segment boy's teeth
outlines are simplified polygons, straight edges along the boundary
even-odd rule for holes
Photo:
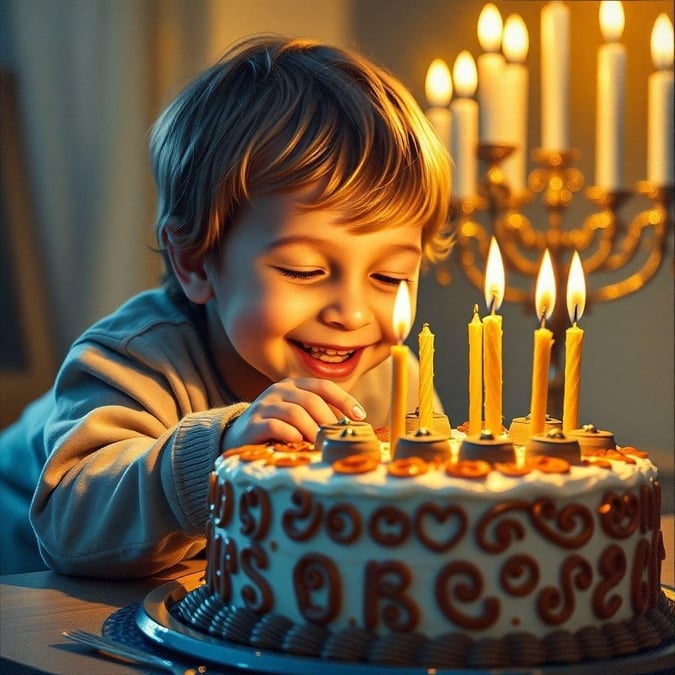
[[[303,348],[311,354],[313,358],[330,363],[339,363],[345,360],[353,354],[353,351],[349,350],[339,350],[332,348],[324,348],[313,345],[302,343]]]

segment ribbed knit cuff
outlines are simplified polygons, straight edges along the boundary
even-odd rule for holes
[[[183,529],[188,536],[203,536],[208,514],[208,490],[209,476],[214,467],[215,460],[220,453],[221,439],[227,425],[234,419],[243,413],[249,404],[239,403],[233,405],[186,416],[180,423],[175,435],[171,463],[172,474],[171,478],[181,513],[177,514]]]

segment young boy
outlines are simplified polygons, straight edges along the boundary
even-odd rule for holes
[[[159,196],[157,235],[168,266],[163,288],[140,294],[86,332],[71,348],[51,392],[27,412],[33,423],[9,431],[15,443],[30,432],[34,456],[46,458],[29,514],[46,564],[62,573],[125,578],[152,574],[199,553],[204,546],[208,476],[219,453],[248,442],[313,440],[319,426],[345,416],[386,425],[389,406],[390,346],[396,342],[391,317],[398,283],[406,281],[414,305],[421,263],[448,254],[447,224],[450,184],[449,157],[409,93],[391,76],[355,54],[307,41],[260,38],[244,42],[195,80],[165,111],[152,130],[151,151]],[[416,364],[412,363],[410,409],[416,406]]]

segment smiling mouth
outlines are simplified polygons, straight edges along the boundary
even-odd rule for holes
[[[344,350],[307,344],[307,343],[297,342],[298,346],[306,353],[315,359],[325,363],[342,363],[348,360],[354,355],[356,350]]]

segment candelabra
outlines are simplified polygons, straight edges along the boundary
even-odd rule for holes
[[[575,249],[582,255],[585,276],[608,271],[614,275],[610,283],[594,285],[588,296],[588,303],[618,299],[643,287],[661,267],[666,249],[666,238],[673,221],[671,212],[674,190],[672,185],[663,186],[647,181],[637,182],[634,192],[649,201],[650,205],[625,222],[620,211],[632,195],[628,190],[610,191],[593,185],[584,191],[594,210],[579,226],[564,228],[564,213],[584,184],[583,173],[572,165],[580,153],[573,149],[562,152],[533,151],[533,159],[537,166],[528,176],[529,192],[512,195],[501,168],[501,163],[515,150],[515,146],[479,144],[477,152],[486,167],[477,196],[456,200],[454,206],[457,231],[457,262],[464,275],[479,290],[483,290],[485,262],[491,235],[497,239],[507,268],[525,277],[536,277],[543,251],[548,249],[557,273],[557,298],[564,298],[568,265]],[[555,336],[549,392],[549,408],[555,414],[561,407],[563,381],[559,347],[564,344],[564,333],[569,323],[563,302],[558,302],[549,324]],[[547,229],[536,229],[522,210],[534,200],[537,194],[547,211]],[[507,301],[526,304],[531,312],[532,292],[509,284],[503,297]],[[437,277],[439,283],[448,283],[447,270],[441,269]]]
[[[486,261],[490,240],[494,235],[510,278],[503,299],[533,308],[532,284],[513,283],[515,275],[529,280],[537,276],[544,252],[548,250],[555,271],[558,299],[548,324],[554,335],[548,409],[554,414],[560,412],[563,386],[560,351],[569,322],[564,301],[570,261],[577,250],[589,283],[588,303],[618,299],[643,287],[656,274],[664,259],[668,231],[672,224],[673,180],[673,28],[665,13],[656,19],[651,36],[651,52],[655,71],[648,76],[647,181],[639,181],[632,190],[622,189],[622,149],[626,48],[620,41],[624,25],[622,2],[600,2],[599,21],[604,42],[597,51],[596,184],[584,190],[588,205],[571,225],[565,222],[570,207],[584,187],[584,175],[576,165],[582,153],[569,145],[568,125],[570,34],[570,7],[558,0],[546,3],[541,10],[541,147],[531,153],[535,168],[527,174],[525,167],[528,119],[528,68],[526,64],[529,40],[526,24],[519,15],[510,15],[504,24],[496,5],[486,2],[478,20],[478,38],[483,50],[476,62],[466,49],[457,55],[452,76],[442,59],[435,59],[429,68],[425,89],[430,106],[428,116],[449,148],[455,163],[454,214],[458,234],[454,259],[465,276],[478,290],[484,290]],[[638,214],[626,216],[625,206],[636,196],[648,202]],[[436,280],[447,285],[453,277],[448,266],[438,268]],[[545,211],[537,228],[526,214],[538,209]],[[478,161],[484,169],[479,179]]]

